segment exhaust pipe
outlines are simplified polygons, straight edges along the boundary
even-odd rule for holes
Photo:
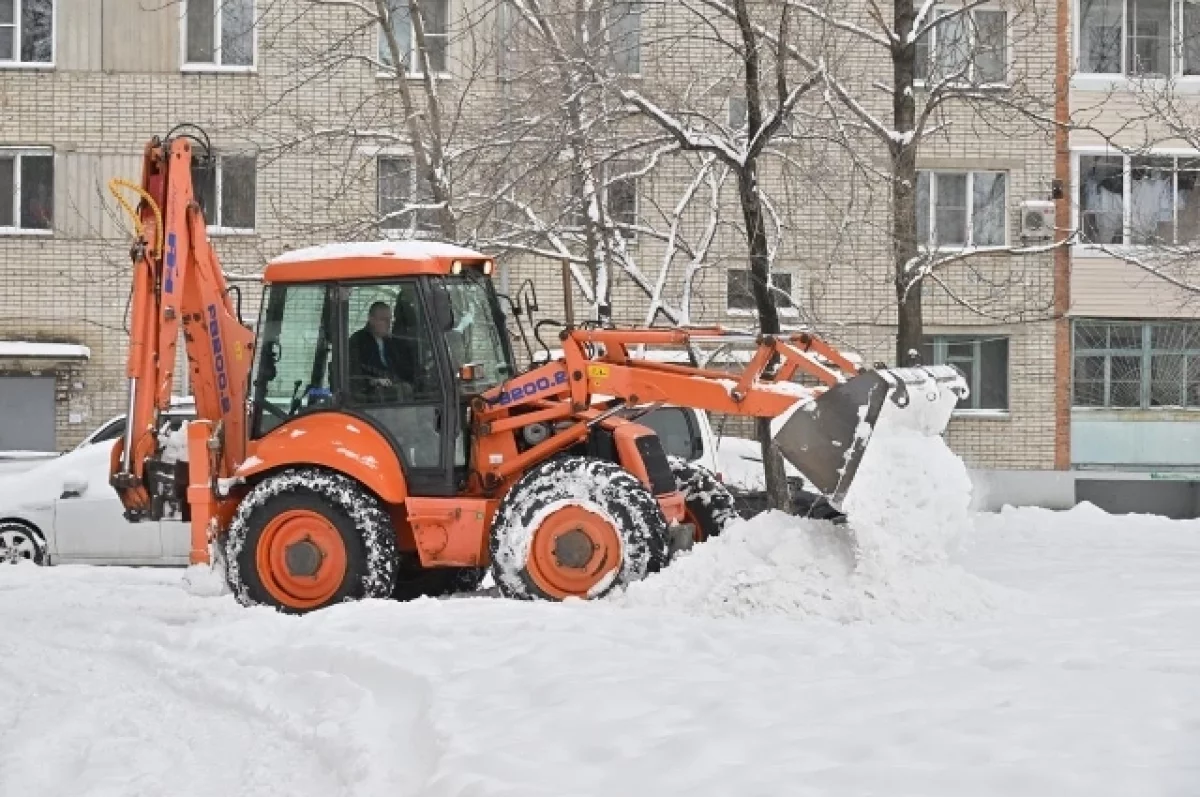
[[[771,423],[772,438],[784,458],[797,468],[839,512],[856,474],[869,440],[881,416],[886,413],[888,425],[912,430],[925,436],[938,436],[944,432],[956,404],[970,394],[963,374],[953,365],[871,370],[865,371],[811,399],[801,401]]]

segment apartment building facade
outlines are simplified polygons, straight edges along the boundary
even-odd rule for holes
[[[187,121],[203,127],[220,157],[214,174],[197,174],[215,247],[253,307],[254,279],[268,259],[287,248],[328,240],[348,207],[368,207],[382,214],[422,192],[401,144],[372,142],[333,156],[317,147],[275,145],[347,123],[348,110],[390,101],[374,58],[386,60],[377,31],[365,28],[349,6],[240,0],[184,0],[150,8],[137,0],[0,0],[0,396],[0,448],[65,449],[124,407],[125,308],[129,292],[128,234],[107,187],[112,178],[138,179],[144,141]],[[1045,240],[1027,217],[1066,205],[1074,225],[1108,234],[1113,206],[1083,203],[1082,186],[1105,161],[1089,160],[1098,144],[1081,132],[1070,134],[1067,173],[1051,139],[1018,119],[983,127],[961,109],[951,120],[970,132],[933,137],[919,154],[919,234],[942,250],[971,249],[979,255],[972,268],[948,271],[926,289],[926,361],[954,363],[967,373],[973,396],[950,423],[949,442],[974,469],[1038,475],[1096,466],[1163,465],[1178,469],[1191,462],[1178,432],[1192,427],[1187,407],[1136,419],[1126,411],[1155,413],[1166,388],[1146,381],[1138,390],[1139,407],[1128,407],[1126,336],[1138,333],[1145,376],[1162,364],[1160,321],[1187,317],[1183,303],[1165,317],[1165,302],[1129,271],[1078,244],[1066,256],[1050,250],[1015,256],[1005,250]],[[814,235],[781,242],[775,278],[787,324],[816,319],[869,362],[894,360],[894,294],[885,224],[870,223],[850,246]],[[977,67],[992,90],[1003,91],[1011,68],[1024,76],[1022,89],[1052,99],[1069,71],[1072,109],[1086,101],[1088,75],[1061,62],[1079,59],[1080,13],[1072,7],[1067,56],[1058,45],[1065,3],[1047,3],[1037,22],[1007,22],[1005,2],[978,9],[971,35],[995,37]],[[751,328],[756,320],[736,235],[724,230],[715,261],[696,281],[691,320]],[[636,49],[625,55],[627,71],[646,81],[678,79],[703,65],[706,54],[661,46],[658,26],[671,24],[672,4],[658,4],[633,18]],[[509,290],[532,278],[547,316],[558,313],[559,263],[532,257],[510,257],[499,279]],[[614,200],[614,212],[635,220],[678,195],[682,176],[672,185],[632,183]],[[457,60],[451,29],[464,0],[430,1],[435,62]],[[645,322],[646,298],[628,274],[616,273],[611,288],[618,322]],[[1113,450],[1113,436],[1133,422],[1163,437],[1163,463],[1140,462],[1137,443]],[[297,70],[333,41],[350,52],[335,70],[299,81]],[[421,235],[422,217],[410,215],[358,231],[363,237]],[[467,103],[499,93],[497,71],[472,75]],[[816,230],[830,226],[810,194],[793,209]],[[923,46],[930,61],[956,57],[948,35]],[[651,236],[635,242],[646,264],[659,262],[663,243]],[[1188,327],[1171,327],[1181,342],[1167,352],[1190,367]],[[886,61],[867,59],[864,77],[890,74]],[[731,126],[744,111],[732,92],[725,103]],[[862,97],[886,118],[889,104],[865,90]],[[1057,318],[1050,308],[1069,294],[1069,318]],[[986,313],[962,297],[987,295]],[[1129,318],[1134,286],[1140,310]],[[738,217],[735,194],[726,217]],[[460,77],[446,65],[448,86]],[[731,421],[725,432],[747,430]]]

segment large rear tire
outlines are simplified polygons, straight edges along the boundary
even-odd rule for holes
[[[719,535],[732,522],[740,519],[734,497],[724,485],[709,470],[677,457],[670,457],[670,465],[679,489],[685,495],[686,521],[696,526],[693,541],[698,544]]]
[[[588,457],[567,456],[548,461],[524,475],[501,501],[493,522],[490,543],[493,577],[502,596],[515,599],[560,601],[570,597],[596,599],[664,567],[667,559],[667,522],[655,498],[639,480],[615,463]]]
[[[306,613],[337,603],[368,598],[389,598],[393,592],[397,564],[395,531],[380,501],[355,481],[340,473],[313,467],[286,469],[259,482],[243,499],[229,527],[225,543],[227,582],[242,605],[268,605],[287,613]]]

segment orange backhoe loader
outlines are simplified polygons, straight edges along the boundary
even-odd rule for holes
[[[734,338],[721,329],[561,327],[559,358],[522,372],[517,368],[505,316],[491,280],[495,261],[480,252],[433,241],[346,243],[289,251],[267,264],[257,334],[244,324],[206,232],[205,217],[193,193],[192,168],[210,161],[204,136],[177,130],[146,145],[140,185],[118,181],[141,197],[135,209],[117,194],[135,221],[127,431],[112,451],[111,480],[131,522],[179,515],[191,523],[193,564],[218,563],[239,601],[300,613],[345,600],[427,594],[479,585],[489,567],[503,596],[526,599],[597,598],[665,566],[675,551],[717,534],[734,515],[732,498],[713,475],[666,456],[658,437],[636,417],[663,403],[771,419],[779,449],[834,505],[844,497],[886,400],[891,414],[917,413],[929,434],[940,434],[967,386],[952,367],[862,370],[814,335],[746,337],[754,357],[739,374],[631,357],[630,347],[726,343]],[[168,408],[181,328],[197,413],[182,442],[159,430],[159,414]],[[804,373],[815,386],[794,381]]]

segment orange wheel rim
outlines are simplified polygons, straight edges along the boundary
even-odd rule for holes
[[[612,571],[621,566],[621,538],[613,524],[596,513],[578,506],[567,506],[550,514],[535,531],[531,543],[526,569],[532,580],[546,594],[559,599],[570,597],[584,597]]]
[[[291,608],[304,609],[321,605],[338,591],[345,575],[347,558],[344,543],[338,530],[326,517],[312,510],[295,509],[284,512],[271,519],[264,529],[257,547],[256,560],[259,577],[266,590],[280,603]]]

